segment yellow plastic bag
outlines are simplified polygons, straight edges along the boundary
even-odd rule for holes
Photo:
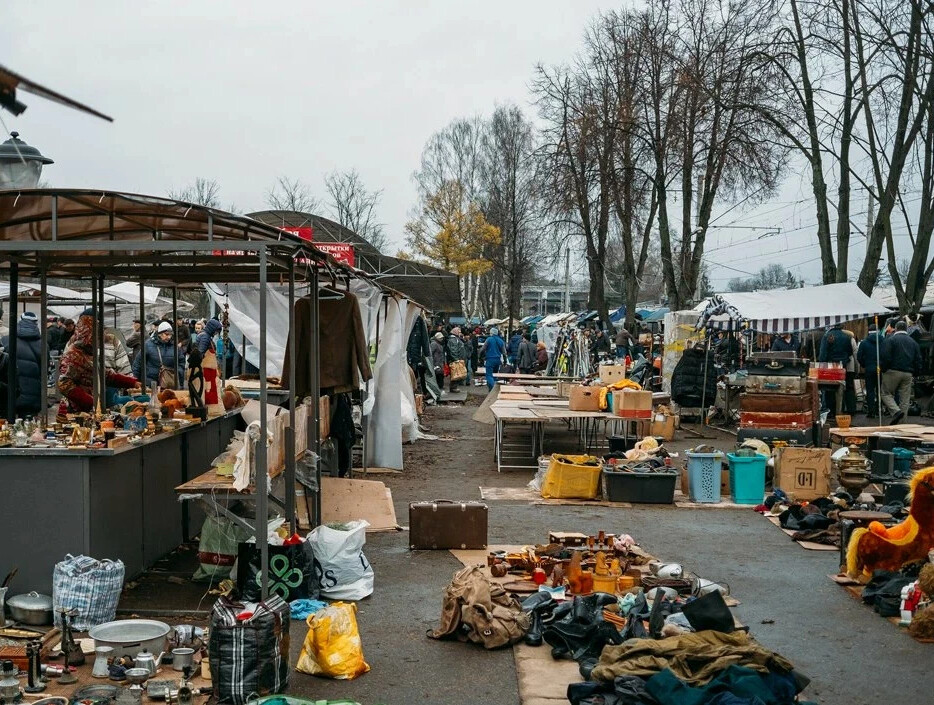
[[[309,628],[300,654],[296,668],[300,672],[337,679],[353,679],[369,671],[371,667],[365,662],[356,619],[356,605],[352,603],[336,602],[309,616],[306,621]]]
[[[592,456],[582,455],[571,455],[553,454],[551,462],[542,482],[541,497],[546,498],[561,498],[594,499],[598,494],[602,468],[600,459]]]

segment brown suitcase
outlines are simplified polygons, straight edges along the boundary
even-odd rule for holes
[[[812,398],[809,393],[801,394],[747,393],[740,396],[740,409],[744,412],[800,413],[810,412],[812,408]]]
[[[410,549],[485,549],[487,545],[488,523],[488,506],[480,502],[455,502],[448,500],[435,500],[431,501],[410,503],[409,510]]]
[[[740,411],[740,427],[752,427],[768,429],[782,429],[811,428],[813,421],[811,410],[800,413],[780,413]]]

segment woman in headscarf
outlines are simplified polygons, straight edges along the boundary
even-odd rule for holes
[[[58,385],[58,389],[69,402],[72,409],[76,411],[93,411],[93,334],[94,316],[82,313],[75,326],[74,334],[69,341],[62,355]],[[127,375],[121,374],[105,365],[105,375],[108,397],[112,397],[117,389],[129,389],[138,387],[137,378]]]
[[[536,356],[535,363],[532,369],[535,372],[543,371],[547,369],[548,361],[548,355],[545,343],[540,341],[536,345]]]
[[[222,330],[222,324],[216,319],[212,318],[205,323],[195,338],[194,345],[202,357],[201,365],[204,377],[204,403],[207,405],[219,403],[219,395],[217,385],[218,373],[217,350],[214,341],[214,336]],[[194,329],[198,330],[197,322]]]
[[[460,361],[466,363],[467,354],[465,345],[461,337],[461,329],[455,326],[452,330],[447,342],[447,354],[449,362]],[[451,393],[456,392],[458,385],[458,381],[451,379],[449,388]]]

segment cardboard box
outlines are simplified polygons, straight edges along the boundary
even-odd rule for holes
[[[570,398],[571,389],[577,385],[574,383],[562,380],[559,380],[557,386],[557,393],[559,397]]]
[[[652,392],[625,389],[613,391],[613,414],[624,418],[645,419],[652,419],[653,399]]]
[[[591,387],[579,385],[571,386],[569,401],[569,409],[576,411],[600,411],[600,387]]]
[[[776,457],[775,484],[795,499],[809,501],[829,494],[829,481],[831,469],[831,450],[827,448],[806,448],[784,447]]]
[[[673,415],[656,414],[653,418],[650,431],[650,435],[660,437],[666,441],[670,441],[674,440],[676,421],[676,417]]]
[[[600,364],[598,368],[598,375],[601,381],[606,385],[612,384],[626,378],[626,364],[617,365]]]

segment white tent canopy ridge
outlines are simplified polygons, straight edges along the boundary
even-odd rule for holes
[[[747,329],[762,333],[780,333],[812,330],[879,315],[888,315],[889,311],[883,305],[867,296],[855,283],[839,283],[826,285],[786,290],[772,290],[752,293],[736,292],[718,294],[710,298],[700,314],[696,326],[698,330],[704,327],[721,330]]]

